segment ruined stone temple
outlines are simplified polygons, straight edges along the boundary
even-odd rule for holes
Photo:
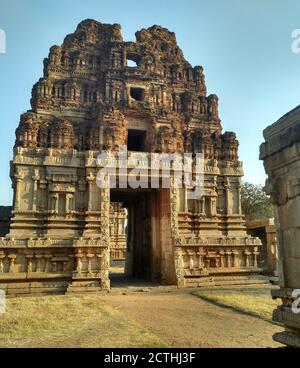
[[[146,279],[160,284],[187,285],[200,285],[206,283],[236,283],[255,282],[258,270],[257,263],[260,241],[246,234],[244,218],[241,212],[240,189],[243,172],[242,164],[238,159],[238,142],[233,132],[223,132],[218,112],[218,98],[215,94],[207,95],[203,68],[199,66],[192,67],[185,59],[173,33],[157,25],[136,32],[136,42],[124,42],[119,24],[109,25],[86,19],[79,24],[75,32],[67,36],[61,46],[53,46],[44,62],[44,76],[33,86],[30,110],[22,114],[17,130],[11,172],[14,193],[12,218],[9,233],[0,240],[0,287],[11,294],[19,293],[106,290],[110,289],[109,266],[111,253],[126,245],[126,273],[132,277]],[[126,145],[131,156],[136,152],[165,153],[203,152],[204,156],[205,189],[201,199],[189,199],[187,187],[178,188],[173,180],[170,188],[146,189],[99,188],[96,182],[99,166],[96,159],[101,150],[113,152]],[[118,230],[111,230],[119,222],[121,209],[126,209],[127,222],[126,233],[121,222]]]
[[[260,152],[260,157],[264,162],[265,171],[268,176],[266,183],[266,189],[272,200],[275,210],[275,220],[278,244],[278,267],[279,283],[280,289],[276,289],[272,290],[272,295],[274,299],[281,299],[282,303],[273,312],[273,320],[284,325],[284,331],[279,331],[273,336],[274,340],[289,346],[300,348],[300,233],[300,118],[300,105],[290,111],[273,124],[267,127],[264,131],[264,136],[265,142],[261,145]]]

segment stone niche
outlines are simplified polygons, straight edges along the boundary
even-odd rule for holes
[[[12,216],[9,233],[0,240],[0,286],[9,294],[44,292],[98,291],[110,289],[109,269],[110,259],[126,259],[125,269],[134,277],[140,276],[160,284],[174,284],[178,286],[233,283],[238,284],[264,282],[257,274],[261,271],[257,264],[260,240],[246,233],[240,195],[243,170],[238,154],[239,143],[234,132],[223,132],[218,110],[218,97],[214,94],[207,95],[204,72],[202,66],[192,66],[185,58],[178,44],[174,33],[158,25],[136,32],[136,42],[123,41],[120,24],[103,24],[89,18],[81,22],[73,33],[66,36],[61,46],[51,46],[48,57],[44,61],[44,74],[32,88],[31,109],[22,114],[16,132],[16,139],[10,173],[14,192]],[[202,153],[204,161],[204,196],[200,199],[188,199],[188,187],[178,188],[173,184],[167,189],[120,192],[98,187],[96,181],[98,171],[97,158],[102,149],[113,154],[126,145],[131,158],[142,151],[149,161],[153,153]],[[124,215],[120,208],[128,210],[128,238],[124,232]]]
[[[300,347],[300,312],[299,314],[300,302],[300,227],[300,106],[298,106],[278,120],[278,121],[264,130],[265,143],[262,144],[260,150],[260,157],[264,162],[265,170],[268,176],[266,183],[266,191],[271,196],[275,209],[275,217],[277,232],[279,262],[278,267],[280,290],[272,290],[272,298],[281,298],[282,304],[273,313],[273,320],[282,323],[286,331],[275,334],[273,339],[289,346]]]

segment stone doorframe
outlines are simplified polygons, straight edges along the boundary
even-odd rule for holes
[[[157,281],[161,284],[184,285],[184,280],[182,266],[182,259],[179,245],[181,244],[178,234],[178,189],[174,188],[165,188],[161,189],[153,189],[149,191],[150,217],[151,237],[150,241],[151,251],[150,253],[151,281]],[[110,242],[108,229],[109,221],[110,189],[101,189],[101,193],[102,228],[101,233],[104,241],[109,245]]]

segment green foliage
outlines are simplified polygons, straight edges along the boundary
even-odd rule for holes
[[[274,217],[273,211],[273,207],[269,196],[264,192],[262,185],[255,185],[245,181],[242,185],[241,195],[242,203],[242,210],[245,215],[247,220],[270,218]]]

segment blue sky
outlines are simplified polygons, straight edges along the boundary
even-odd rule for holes
[[[187,1],[171,0],[153,0],[149,1],[125,0],[55,0],[51,1],[35,0],[0,0],[0,28],[6,32],[7,44],[7,53],[0,56],[0,205],[10,205],[12,196],[9,175],[9,161],[12,157],[12,149],[14,142],[14,131],[18,124],[20,114],[30,108],[30,95],[32,86],[42,75],[42,59],[48,55],[49,48],[55,44],[61,44],[66,34],[73,32],[80,21],[86,18],[92,18],[105,23],[121,23],[123,36],[127,40],[134,40],[135,31],[155,24],[159,24],[175,32],[177,36],[177,40],[187,59],[193,65],[202,65],[205,71],[208,93],[215,93],[219,96],[220,114],[224,130],[232,130],[236,132],[240,143],[240,159],[244,161],[245,180],[263,184],[265,180],[263,165],[258,159],[259,146],[263,139],[261,130],[300,103],[300,54],[293,54],[291,50],[292,39],[291,34],[294,29],[300,28],[300,2],[296,0],[191,0]]]

